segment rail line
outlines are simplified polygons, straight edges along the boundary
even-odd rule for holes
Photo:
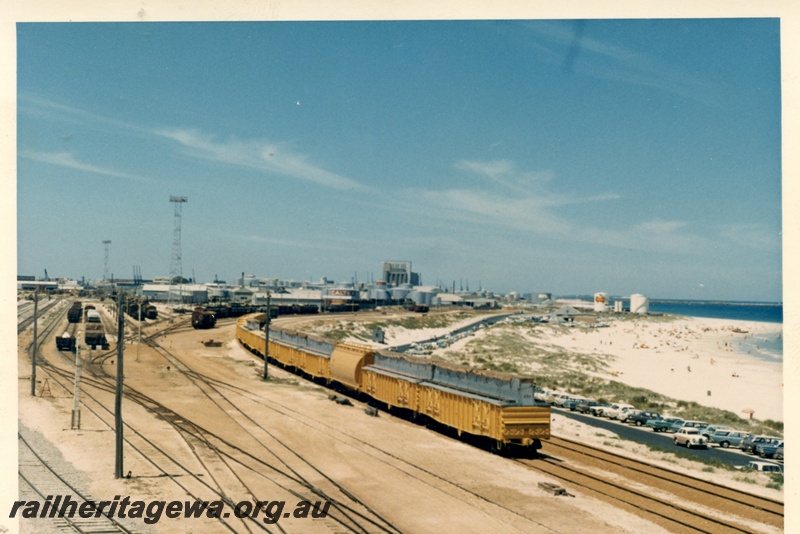
[[[323,433],[341,443],[353,447],[355,442],[361,448],[358,453],[367,454],[374,459],[392,467],[402,472],[407,476],[432,487],[436,487],[430,481],[419,475],[400,468],[398,464],[405,465],[407,469],[418,472],[447,486],[452,487],[486,504],[500,508],[518,520],[532,523],[539,532],[557,532],[552,529],[530,517],[525,516],[518,511],[493,500],[465,486],[452,481],[430,470],[409,461],[393,453],[355,436],[344,433],[337,427],[306,415],[286,405],[275,402],[265,402],[248,390],[205,375],[204,379],[241,396],[261,407],[268,409],[282,416],[287,417],[315,431]],[[521,532],[527,532],[521,525],[513,525],[515,529]],[[375,453],[389,457],[392,461],[377,457]]]
[[[29,491],[36,495],[40,503],[45,503],[49,497],[65,495],[76,496],[83,501],[95,501],[90,496],[86,495],[53,469],[42,455],[36,451],[22,433],[18,431],[19,451],[19,464],[18,471],[23,491]],[[107,533],[118,532],[131,534],[135,531],[115,518],[100,514],[96,517],[85,518],[77,514],[60,516],[53,510],[51,516],[46,519],[51,519],[56,527],[68,531],[76,531],[80,533]]]
[[[782,531],[784,505],[779,501],[754,495],[569,440],[553,436],[548,442],[547,455],[535,461],[515,460],[533,469],[566,482],[566,486],[576,486],[604,501],[609,502],[675,532],[699,532],[712,534],[732,532],[757,532],[766,525]],[[159,354],[179,370],[212,402],[223,412],[239,414],[229,416],[245,433],[261,443],[266,435],[281,448],[289,451],[331,484],[338,497],[333,499],[284,461],[276,451],[262,443],[262,448],[284,465],[279,468],[211,431],[191,421],[152,398],[126,386],[126,396],[168,422],[193,451],[194,455],[213,479],[213,470],[207,462],[224,464],[244,492],[254,499],[254,493],[232,465],[263,477],[265,468],[271,470],[276,477],[285,477],[284,482],[270,481],[300,498],[307,499],[301,492],[308,491],[334,502],[339,514],[336,519],[338,527],[370,533],[376,528],[384,532],[400,532],[397,528],[309,463],[269,431],[254,420],[220,390],[226,388],[261,405],[308,425],[308,419],[332,432],[340,433],[335,427],[308,417],[303,421],[295,410],[277,403],[267,403],[249,391],[194,371],[156,341],[159,336],[189,328],[187,324],[172,324],[167,328],[142,338]],[[496,506],[502,506],[465,487],[453,483],[430,471],[414,465],[359,438],[345,437],[381,453]],[[194,476],[191,471],[137,431],[126,425],[136,435],[188,473]],[[227,502],[232,502],[222,489],[231,485],[229,477],[225,482],[214,480],[217,488],[196,479]],[[69,392],[70,373],[45,362],[43,366],[64,379],[63,388]],[[115,387],[106,380],[106,375],[95,380],[83,379],[107,393]],[[127,443],[162,472],[167,472],[125,437]],[[109,351],[93,359],[93,363],[100,364],[117,351]],[[99,400],[92,398],[105,410],[110,411]],[[288,484],[300,485],[301,490],[292,489]],[[419,475],[405,472],[410,476],[422,480]],[[224,524],[229,530],[236,531],[230,524]],[[41,339],[50,339],[50,335],[42,334]],[[59,322],[52,320],[51,330]],[[353,443],[340,436],[339,441]],[[355,505],[344,504],[349,498]],[[514,510],[503,507],[506,511],[517,514]],[[520,518],[533,520],[517,513]],[[181,486],[189,494],[193,494],[185,487]]]
[[[777,501],[737,491],[724,486],[611,453],[607,451],[554,436],[550,441],[547,455],[538,460],[516,460],[524,465],[565,482],[567,486],[578,487],[604,500],[618,505],[675,532],[697,532],[715,534],[732,532],[751,533],[771,527],[777,530],[783,530],[783,504]]]
[[[365,503],[294,451],[274,434],[253,419],[200,374],[195,372],[169,351],[151,339],[147,342],[167,361],[186,376],[208,399],[222,411],[228,414],[232,422],[236,424],[244,434],[249,436],[284,467],[277,471],[286,476],[290,476],[294,481],[313,493],[324,497],[335,506],[347,521],[340,520],[343,526],[367,532],[371,528],[386,532],[401,532],[398,528],[374,511]],[[331,498],[328,493],[310,482],[277,453],[264,444],[264,436],[275,442],[284,450],[288,451],[315,473],[326,481],[341,495],[337,498]],[[233,453],[257,460],[261,466],[276,470],[275,467],[227,440],[195,423],[190,423],[194,431],[192,435],[203,440],[216,451],[221,454],[221,445],[232,451],[223,455],[234,460]],[[141,403],[156,401],[135,391],[131,396]],[[343,499],[349,499],[363,511],[345,503]],[[246,428],[242,421],[246,421],[251,428]],[[240,417],[234,417],[231,412],[237,413]],[[256,436],[254,432],[261,434]]]
[[[247,489],[247,485],[230,464],[234,463],[264,479],[264,470],[272,470],[279,478],[284,477],[284,481],[269,479],[273,483],[302,500],[311,500],[313,495],[321,496],[332,502],[338,513],[329,513],[326,522],[332,522],[332,530],[339,531],[343,528],[356,532],[401,532],[386,520],[370,517],[368,506],[354,498],[346,489],[340,487],[341,494],[366,508],[366,513],[355,509],[338,498],[332,498],[290,469],[277,469],[262,459],[245,451],[177,413],[155,400],[126,386],[125,396],[165,420],[176,430],[216,484],[216,489],[204,484],[232,507],[235,503],[227,495],[232,477],[237,479],[237,484],[256,501],[253,490]],[[110,394],[115,387],[101,366],[94,379],[83,378],[81,383],[98,388]],[[41,365],[59,377],[63,380],[55,381],[68,392],[72,372],[54,366],[45,360]],[[185,366],[154,340],[165,332],[161,331],[148,336],[148,343],[177,368]],[[191,471],[169,456],[154,443],[126,424],[138,437],[145,439],[148,444],[192,476]],[[215,465],[226,465],[231,473],[226,477],[226,485],[215,480],[215,476],[219,476],[219,469],[210,467],[209,461]],[[96,365],[114,354],[112,349],[92,359]],[[99,404],[104,411],[111,413],[106,406],[92,395],[87,396]],[[126,437],[126,443],[145,456],[144,452]],[[186,325],[172,325],[166,330],[175,331]],[[301,491],[291,489],[291,483],[301,486]],[[74,363],[70,359],[62,355],[67,365]],[[263,524],[257,523],[258,528],[268,531]],[[284,531],[280,524],[275,523],[275,528]],[[96,410],[91,410],[96,416],[101,416]],[[190,494],[188,488],[182,486],[183,490]],[[104,420],[105,425],[111,428],[111,424]],[[242,460],[243,455],[250,464]],[[238,531],[226,525],[231,531]],[[249,525],[244,526],[250,532]]]

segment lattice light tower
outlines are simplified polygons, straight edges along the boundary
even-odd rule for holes
[[[181,241],[181,226],[182,204],[188,201],[188,198],[184,196],[178,196],[170,195],[170,202],[174,204],[174,222],[173,245],[170,266],[170,283],[168,301],[168,305],[172,305],[173,295],[173,288],[176,277],[180,284],[182,284],[182,264]],[[179,300],[182,301],[182,294]],[[182,287],[178,289],[182,292]]]
[[[106,281],[109,279],[109,272],[108,268],[109,258],[109,245],[111,244],[111,240],[103,240],[102,242],[104,246],[104,269],[103,280]]]

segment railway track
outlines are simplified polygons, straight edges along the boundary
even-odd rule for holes
[[[562,481],[567,489],[576,488],[600,499],[615,504],[674,532],[719,534],[728,533],[779,532],[783,530],[783,502],[737,491],[715,483],[611,453],[605,450],[553,436],[548,442],[547,455],[537,460],[516,460],[527,466]]]
[[[53,496],[68,496],[79,504],[85,501],[98,502],[85,492],[79,489],[50,466],[53,462],[45,452],[37,452],[21,430],[18,434],[19,450],[20,499],[29,501],[34,500],[41,503],[52,502]],[[38,523],[37,530],[43,529],[45,523],[57,531],[85,533],[132,533],[140,531],[121,521],[116,518],[101,514],[96,517],[83,517],[78,513],[58,513],[52,504],[53,511],[48,511],[47,517],[32,520]]]
[[[433,471],[406,459],[398,454],[375,445],[364,439],[343,432],[336,426],[306,415],[290,406],[273,401],[267,402],[251,391],[210,377],[204,379],[254,404],[260,410],[266,409],[278,416],[288,418],[294,421],[312,435],[317,433],[333,439],[338,443],[352,448],[354,453],[367,456],[402,472],[407,476],[421,483],[451,494],[464,501],[473,501],[475,506],[485,508],[488,513],[497,516],[503,513],[507,515],[508,521],[505,525],[508,531],[529,532],[558,532],[532,517],[527,516],[475,490],[451,480]]]
[[[548,457],[533,462],[533,467],[541,472],[545,465],[549,475],[563,480],[566,487],[578,487],[598,498],[633,512],[673,532],[767,532],[782,530],[783,522],[783,505],[774,501],[770,503],[759,502],[757,496],[743,497],[743,493],[727,490],[736,495],[727,495],[721,491],[712,498],[718,502],[712,505],[707,499],[714,489],[699,486],[696,480],[683,480],[675,486],[677,474],[576,443],[554,438],[547,445]],[[241,477],[254,477],[281,456],[281,445],[270,436],[267,429],[248,419],[249,410],[239,408],[240,403],[222,391],[234,392],[239,396],[323,432],[330,434],[340,433],[336,427],[307,417],[302,417],[290,407],[267,403],[251,392],[195,372],[166,350],[162,357],[192,380],[220,410],[232,413],[232,417],[243,421],[242,432],[251,434],[253,439],[271,442],[266,453],[270,456],[256,455],[222,438],[218,433],[189,421],[178,413],[146,396],[126,389],[126,397],[145,407],[170,424],[187,444],[198,451],[194,457],[206,462],[208,473],[213,470],[211,464],[227,465],[228,475],[220,475],[214,484],[219,487],[236,485],[237,472],[246,473]],[[402,464],[402,469],[411,476],[430,483],[453,484],[433,472],[416,466],[389,452],[379,449],[358,438],[341,434],[337,439],[363,450],[370,450],[373,457],[388,457],[384,461]],[[274,476],[283,478],[282,483],[293,484],[312,493],[316,485],[307,486],[309,478],[293,478],[288,465]],[[465,486],[452,485],[467,498],[485,501],[489,508],[497,504]],[[338,529],[370,532],[368,524],[344,526],[338,522]],[[546,527],[534,523],[518,530],[548,531]],[[97,382],[94,386],[109,393],[114,384]],[[250,491],[251,498],[258,490],[248,490],[244,481],[240,480],[241,492]],[[65,390],[70,391],[69,372],[64,370]],[[173,325],[172,332],[189,329],[189,325]],[[679,494],[680,500],[691,502],[688,506],[673,504]],[[752,515],[740,515],[739,507],[751,510]],[[154,342],[164,332],[158,332],[147,337]],[[347,490],[326,490],[320,492],[327,497],[329,492],[340,491],[343,496]],[[632,482],[622,480],[630,477],[633,472],[639,480]],[[130,444],[136,450],[148,455],[143,447]],[[761,530],[760,525],[776,526],[774,530]],[[530,518],[517,515],[521,525]],[[101,357],[112,357],[117,351],[109,351]],[[506,508],[503,513],[516,514],[514,510]],[[589,469],[585,467],[587,460],[593,464]]]
[[[172,424],[187,436],[187,442],[194,440],[205,445],[217,455],[218,461],[224,464],[231,462],[242,465],[251,465],[248,469],[252,473],[263,473],[266,469],[298,485],[306,493],[301,493],[284,485],[283,489],[289,491],[298,498],[309,500],[313,495],[320,496],[331,503],[338,514],[328,514],[338,524],[338,528],[345,528],[350,531],[398,533],[400,530],[337,482],[291,449],[272,432],[243,410],[201,374],[195,372],[180,359],[151,338],[148,343],[172,366],[186,376],[199,391],[215,406],[229,417],[231,421],[240,430],[235,434],[249,437],[260,446],[260,453],[265,453],[274,460],[269,462],[230,441],[230,439],[176,414],[159,402],[139,392],[129,391],[128,396],[155,411],[170,413],[173,419]],[[243,479],[237,475],[237,481],[255,498]]]
[[[195,475],[190,467],[172,457],[155,442],[147,439],[138,431],[126,424],[126,445],[146,457],[166,475],[177,467],[196,481],[203,483],[205,491],[212,491],[218,499],[233,507],[237,502],[257,500],[258,491],[251,488],[253,479],[259,479],[262,485],[265,478],[299,500],[312,501],[321,498],[332,502],[331,511],[323,521],[329,523],[327,530],[335,532],[380,532],[395,533],[399,530],[370,510],[368,506],[328,478],[329,487],[324,489],[284,462],[283,468],[277,468],[270,462],[237,446],[146,395],[126,386],[125,397],[143,407],[171,425],[190,450],[210,481],[205,483]],[[111,430],[113,413],[106,407],[110,404],[88,389],[99,391],[107,398],[114,390],[115,386],[101,362],[117,353],[111,349],[94,358],[95,378],[84,377],[82,381],[84,406],[91,403],[90,411]],[[57,366],[43,358],[42,365],[49,373],[52,380],[66,391],[71,391],[72,360],[62,355]],[[220,408],[231,413],[231,419],[244,419],[248,417],[222,395],[216,394],[211,386],[194,377],[191,381],[210,399],[216,395],[214,402],[227,405]],[[158,345],[156,338],[165,333],[161,331],[148,336],[147,342],[176,369],[182,369],[189,375],[193,372],[168,351]],[[271,530],[262,523],[246,518],[240,526],[223,525],[233,532],[246,531]],[[180,488],[199,500],[199,495],[184,484]],[[191,327],[176,324],[169,327],[172,332]],[[268,434],[267,428],[256,426],[255,431]],[[280,456],[267,449],[268,454],[280,461]],[[266,441],[262,435],[253,439],[258,442]],[[271,527],[284,532],[279,523]],[[252,419],[248,432],[254,432]],[[326,478],[322,472],[318,472],[319,477]]]

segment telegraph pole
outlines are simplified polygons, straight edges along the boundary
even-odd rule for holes
[[[81,347],[78,341],[80,338],[81,331],[79,329],[75,343],[76,357],[74,387],[74,404],[72,414],[72,430],[80,430],[80,376],[81,354]]]
[[[138,317],[139,315],[138,324],[138,341],[137,346],[136,361],[139,362],[139,353],[141,342],[141,332],[142,310],[143,304],[144,302],[142,297],[139,302],[139,310]]]
[[[32,361],[31,384],[31,396],[36,396],[36,365],[38,345],[37,340],[38,307],[38,294],[35,289],[34,294],[34,303],[33,326],[33,344]]]
[[[115,478],[122,478],[123,474],[123,427],[121,411],[122,403],[123,371],[124,324],[124,319],[123,314],[119,312],[122,306],[122,292],[120,291],[118,295],[118,308],[117,318],[118,324],[117,347],[117,377],[115,403],[115,422],[116,444],[115,469]]]
[[[265,340],[264,363],[263,379],[264,381],[268,380],[268,369],[269,347],[269,327],[271,316],[271,312],[270,303],[271,293],[267,290],[267,306],[265,324]]]

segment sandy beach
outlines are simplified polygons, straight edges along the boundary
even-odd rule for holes
[[[780,333],[781,325],[777,324],[702,318],[686,318],[664,323],[652,323],[645,320],[628,322],[613,321],[608,328],[599,328],[582,331],[575,335],[552,335],[548,340],[570,350],[587,354],[598,352],[612,354],[614,379],[628,385],[646,388],[680,400],[694,401],[702,405],[728,410],[747,418],[752,410],[753,418],[783,421],[783,358],[771,360],[737,351],[735,345],[748,336]]]
[[[746,419],[752,414],[755,419],[783,421],[783,358],[757,354],[754,348],[750,354],[737,350],[741,342],[755,346],[759,336],[782,334],[782,324],[707,318],[629,316],[616,320],[612,314],[607,327],[593,327],[578,325],[568,328],[544,324],[535,326],[535,336],[522,333],[534,345],[560,349],[597,358],[608,364],[601,372],[586,372],[632,386],[645,388],[679,400],[694,401],[702,405],[731,411]],[[449,328],[431,329],[386,329],[388,345],[397,345],[444,335]],[[446,347],[435,350],[432,355],[446,358],[448,354],[465,349],[469,344],[486,336],[490,330],[483,329]],[[528,369],[535,374],[537,365],[533,356]],[[471,322],[467,320],[455,325],[462,326]]]

